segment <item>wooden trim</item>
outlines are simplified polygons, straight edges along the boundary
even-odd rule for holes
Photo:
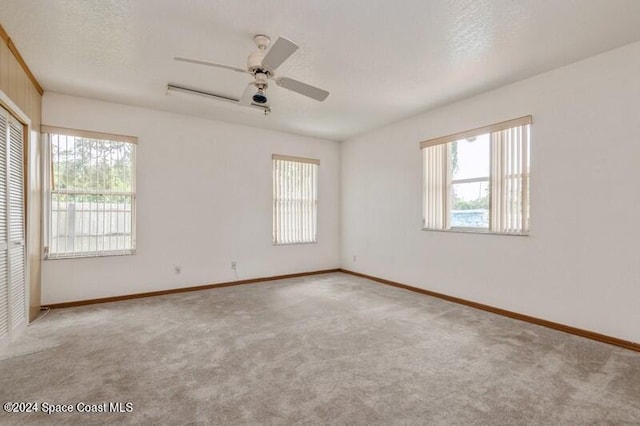
[[[32,122],[28,115],[23,112],[11,99],[7,94],[0,90],[0,106],[7,110],[13,117],[19,121],[26,127],[31,128]]]
[[[79,129],[74,129],[45,125],[41,125],[40,129],[41,133],[54,134],[58,134],[68,136],[74,136],[93,139],[99,139],[137,144],[138,138],[134,136],[121,135],[101,132],[91,131]]]
[[[526,322],[538,325],[589,339],[640,352],[640,343],[628,341],[586,330],[534,317],[479,303],[408,285],[364,274],[343,269],[340,269],[340,272],[368,279],[379,283],[396,287],[463,305]]]
[[[12,53],[38,92],[42,96],[44,92],[42,87],[37,80],[29,68],[16,47],[11,39],[7,33],[4,29],[0,23],[0,36],[4,41],[9,49]]]
[[[518,118],[466,131],[456,133],[436,138],[423,141],[419,144],[421,149],[436,145],[438,145],[476,136],[487,133],[497,132],[503,130],[528,124],[532,124],[532,116],[530,115]]]
[[[277,154],[273,154],[272,157],[273,160],[291,161],[296,162],[314,164],[318,165],[320,164],[320,160],[307,158],[290,156]]]
[[[307,276],[329,273],[339,272],[339,269],[323,270],[290,274],[248,279],[220,283],[178,288],[133,294],[109,297],[83,300],[59,303],[43,305],[42,308],[54,309],[71,307],[128,300],[179,293],[197,291],[248,284],[260,283],[277,280]]]

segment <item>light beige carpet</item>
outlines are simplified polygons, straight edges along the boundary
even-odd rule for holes
[[[322,275],[52,311],[48,316],[29,327],[0,362],[0,401],[33,401],[62,404],[132,402],[132,413],[70,414],[0,414],[1,424],[126,424],[386,424],[543,425],[640,424],[640,354],[472,309],[340,273]]]

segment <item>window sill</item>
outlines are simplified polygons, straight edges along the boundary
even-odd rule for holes
[[[438,229],[422,228],[423,231],[434,232],[454,233],[475,234],[480,234],[502,236],[527,237],[531,234],[528,233],[504,233],[491,231],[487,230],[470,228],[460,228],[442,229]]]
[[[317,244],[317,241],[313,241],[309,242],[301,242],[283,243],[272,243],[273,246],[281,246],[300,245],[306,245]]]
[[[126,251],[111,252],[93,253],[81,253],[70,255],[63,254],[55,255],[51,255],[43,257],[43,260],[70,260],[75,259],[94,258],[103,257],[126,256],[135,255],[137,250],[128,250]]]

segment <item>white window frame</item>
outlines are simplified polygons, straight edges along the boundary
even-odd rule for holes
[[[276,154],[272,154],[272,172],[273,176],[272,197],[273,224],[272,233],[272,245],[317,244],[318,204],[319,172],[320,160]],[[281,168],[284,164],[290,171],[292,166],[297,165],[300,173],[306,173],[311,179],[310,185],[300,186],[286,182],[282,177]],[[288,198],[289,206],[283,205],[283,199]]]
[[[137,155],[137,137],[61,127],[42,125],[41,130],[44,142],[43,157],[43,181],[44,189],[43,194],[44,198],[43,203],[44,218],[43,223],[43,259],[50,260],[96,257],[104,257],[128,255],[136,255],[136,206],[137,202],[136,187]],[[128,143],[133,145],[132,159],[131,192],[109,192],[108,195],[122,195],[131,197],[131,247],[126,249],[113,250],[80,251],[72,253],[50,253],[52,194],[59,191],[52,191],[53,162],[51,151],[50,135],[54,135],[78,137],[115,142]],[[100,191],[90,191],[85,194],[95,193],[100,194],[105,193]]]
[[[530,128],[533,121],[531,115],[518,118],[421,142],[420,147],[423,152],[423,216],[422,231],[454,232],[522,236],[528,236],[530,232],[530,201],[529,197],[530,183]],[[453,188],[454,183],[488,182],[489,192],[489,228],[469,227],[454,227],[450,225],[452,208]],[[451,146],[458,141],[479,136],[485,134],[490,134],[492,139],[489,150],[491,164],[489,176],[464,179],[452,179],[451,160],[452,162]],[[511,208],[517,217],[518,226],[507,226],[496,217],[503,218],[511,213],[498,213],[498,207],[505,211],[504,202],[499,206],[494,195],[494,187],[500,178],[497,172],[504,162],[513,162],[514,157],[520,169],[516,174],[503,174],[501,182],[506,182],[509,177],[517,176],[519,180],[516,188],[510,191],[519,202],[519,209]],[[514,130],[521,128],[520,138],[515,145],[521,149],[509,153],[506,160],[504,154],[495,148],[501,141],[495,142],[493,137],[501,132]],[[439,149],[430,155],[426,150],[437,146],[444,146],[444,149]],[[434,182],[442,188],[438,192],[428,189],[433,186]],[[435,175],[429,168],[436,169]]]
[[[452,179],[453,173],[452,171],[447,175],[450,179],[447,183],[447,189],[448,195],[447,199],[448,203],[447,208],[447,223],[450,223],[452,214],[452,207],[454,190],[453,188],[455,184],[486,182],[490,192],[491,190],[491,172],[486,176],[472,178]],[[455,226],[450,226],[449,231],[456,232],[466,232],[489,233],[491,225],[491,205],[489,211],[489,228]],[[452,167],[453,156],[452,153],[452,145],[460,141],[460,139],[447,143],[446,158],[447,166]],[[489,151],[489,156],[491,159],[491,154]],[[489,194],[489,201],[491,198],[490,193]],[[492,148],[489,145],[489,150]]]

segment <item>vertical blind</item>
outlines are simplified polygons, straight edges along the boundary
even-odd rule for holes
[[[449,165],[449,158],[448,151],[449,147],[446,143],[423,149],[423,157],[424,165],[423,169],[424,177],[424,220],[423,227],[431,229],[449,229],[448,203],[449,193],[448,195]]]
[[[43,132],[47,133],[48,151],[48,163],[51,169],[47,175],[49,181],[47,235],[47,258],[61,258],[128,254],[135,253],[135,180],[136,138],[92,132],[43,126]]]
[[[529,125],[511,128],[491,133],[491,220],[491,229],[496,232],[507,233],[525,233],[529,228],[529,188],[528,184],[529,178]]]
[[[316,242],[317,224],[317,201],[319,160],[301,158],[274,154],[272,157],[273,161],[273,244],[282,244],[312,243]]]
[[[532,122],[531,115],[520,118],[421,142],[420,146],[423,151],[424,208],[424,229],[450,230],[451,202],[451,146],[457,141],[490,133],[490,168],[491,172],[489,188],[490,198],[490,232],[510,234],[526,234],[529,230],[529,198],[530,126]]]

